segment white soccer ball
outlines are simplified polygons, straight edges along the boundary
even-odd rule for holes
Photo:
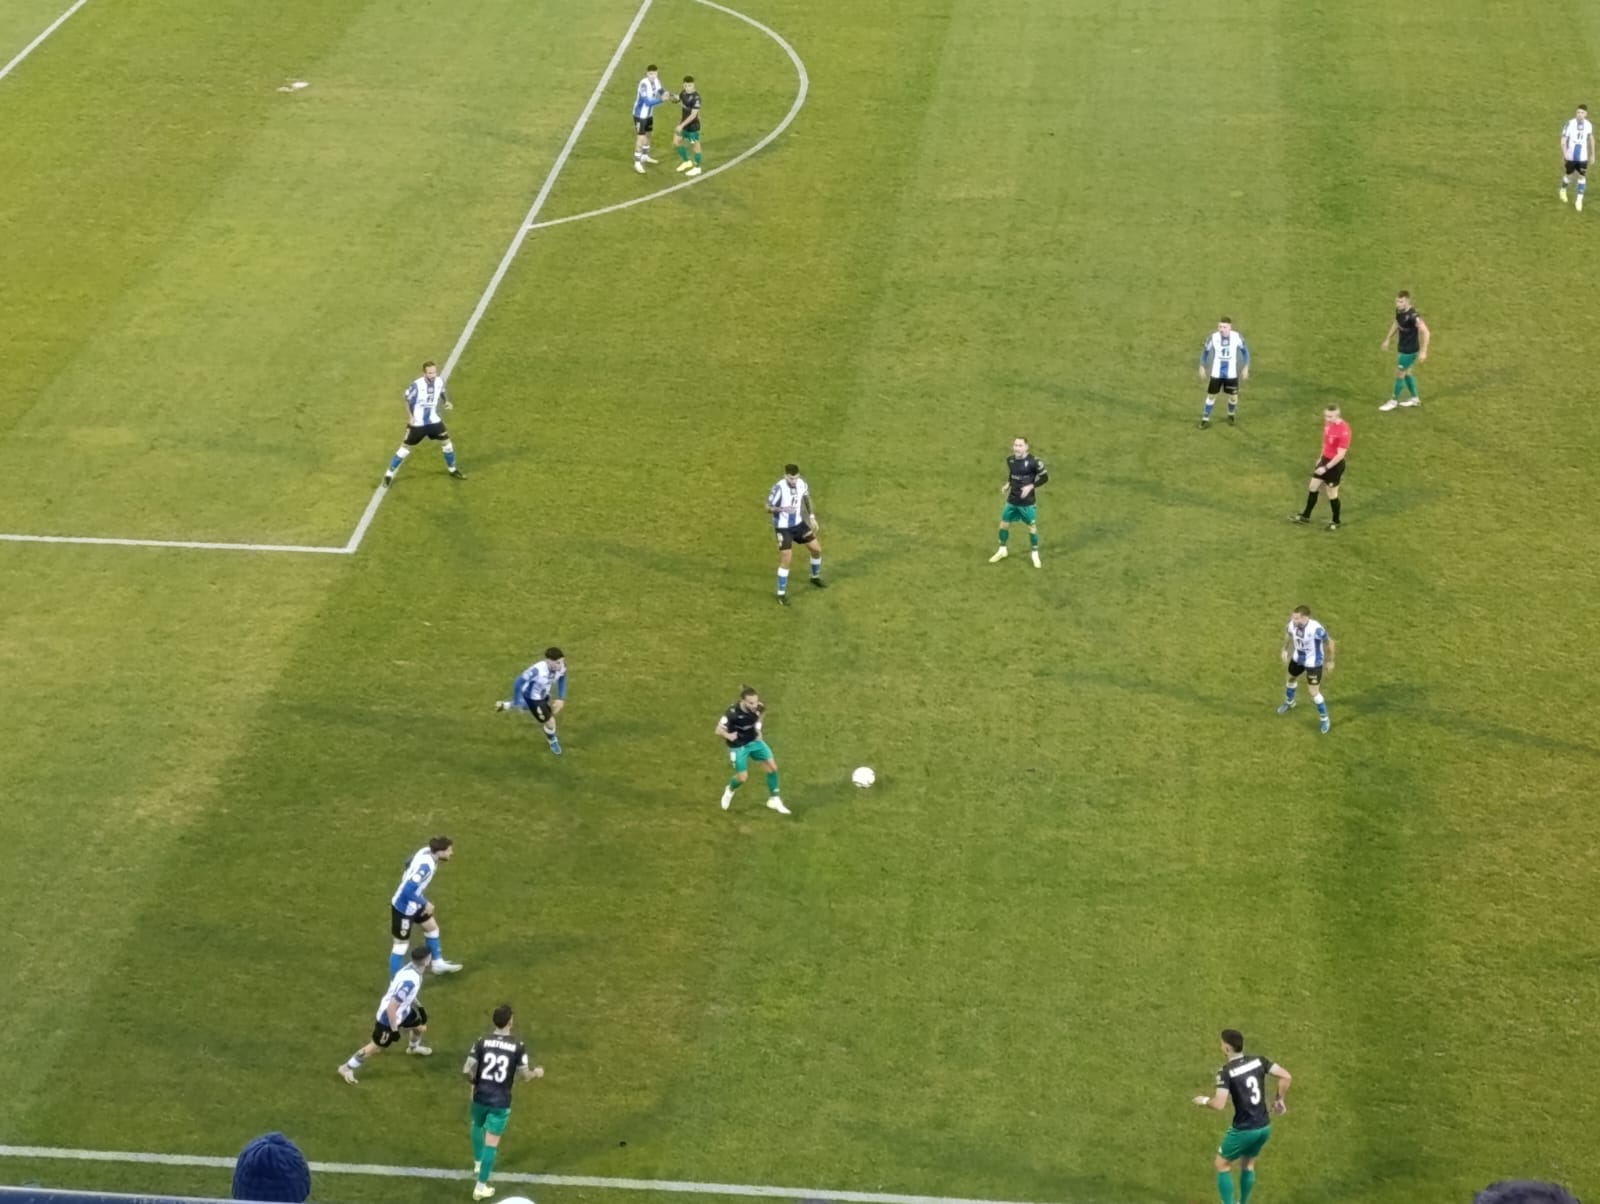
[[[534,1204],[533,1200],[523,1197],[509,1197],[502,1199],[501,1204]]]
[[[875,773],[871,768],[863,766],[854,770],[851,780],[856,787],[865,789],[871,787],[875,781]]]

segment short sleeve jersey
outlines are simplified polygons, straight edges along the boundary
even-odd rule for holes
[[[525,1044],[511,1036],[496,1034],[480,1038],[473,1046],[470,1057],[475,1064],[473,1083],[473,1102],[494,1109],[507,1109],[511,1106],[512,1088],[519,1071],[528,1066],[528,1054]]]
[[[1049,481],[1049,474],[1044,464],[1030,453],[1020,457],[1012,456],[1007,458],[1008,476],[1009,482],[1008,503],[1019,506],[1036,504],[1038,487]],[[1025,497],[1021,491],[1027,484],[1034,487]]]
[[[1351,429],[1348,423],[1342,420],[1325,424],[1322,447],[1322,458],[1329,461],[1342,450],[1347,452],[1351,443]]]
[[[698,91],[687,91],[680,94],[680,103],[682,107],[682,119],[685,131],[699,131],[701,127],[699,114],[702,103],[702,99]]]
[[[1217,1087],[1228,1091],[1234,1110],[1233,1129],[1253,1130],[1265,1127],[1270,1123],[1266,1092],[1266,1079],[1275,1064],[1267,1057],[1258,1054],[1240,1056],[1231,1060],[1218,1071],[1216,1078]]]
[[[1398,351],[1403,354],[1414,354],[1420,350],[1420,337],[1418,324],[1421,316],[1414,306],[1396,309],[1395,321],[1398,328]]]
[[[734,736],[730,747],[743,747],[761,738],[762,720],[765,708],[765,704],[760,704],[755,712],[748,711],[737,702],[729,707],[722,718],[722,726]]]
[[[1563,129],[1563,145],[1565,158],[1568,162],[1588,164],[1590,156],[1590,141],[1593,135],[1593,125],[1587,118],[1581,119],[1575,117],[1568,120]]]

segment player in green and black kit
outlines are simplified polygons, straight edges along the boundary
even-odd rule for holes
[[[1041,568],[1037,524],[1037,488],[1048,482],[1049,474],[1043,463],[1030,453],[1028,440],[1020,436],[1013,441],[1012,454],[1007,460],[1008,480],[1001,490],[1007,499],[1000,521],[998,550],[988,561],[993,564],[1008,556],[1009,526],[1015,522],[1026,522],[1029,528],[1031,558],[1034,568]]]
[[[724,811],[730,808],[734,793],[747,780],[749,763],[753,761],[765,771],[769,793],[767,807],[782,815],[791,814],[779,795],[779,776],[776,761],[771,749],[763,739],[762,726],[765,706],[754,687],[744,686],[738,700],[724,712],[715,730],[717,735],[726,742],[734,772],[721,797],[720,805]]]
[[[1242,1161],[1239,1201],[1248,1204],[1255,1185],[1255,1163],[1271,1135],[1269,1110],[1265,1093],[1265,1083],[1269,1075],[1277,1079],[1276,1097],[1270,1110],[1282,1116],[1286,1111],[1285,1097],[1291,1083],[1290,1072],[1263,1055],[1244,1055],[1244,1036],[1237,1030],[1228,1029],[1221,1033],[1222,1049],[1228,1061],[1217,1073],[1215,1094],[1193,1096],[1195,1105],[1223,1110],[1231,1100],[1234,1110],[1233,1125],[1222,1142],[1215,1159],[1218,1191],[1222,1204],[1234,1204],[1232,1167]]]
[[[702,170],[701,133],[701,114],[702,100],[692,76],[685,76],[678,99],[682,109],[682,118],[674,133],[674,144],[681,161],[676,170],[692,177],[700,175]]]
[[[462,1071],[472,1085],[471,1131],[477,1180],[473,1193],[473,1200],[489,1200],[496,1192],[489,1185],[500,1139],[508,1123],[514,1081],[541,1078],[544,1072],[541,1066],[530,1066],[526,1045],[511,1034],[514,1011],[509,1004],[502,1004],[492,1013],[494,1032],[474,1044]]]
[[[1431,335],[1427,325],[1413,305],[1408,292],[1402,291],[1397,294],[1395,319],[1381,346],[1383,351],[1388,351],[1391,338],[1398,334],[1398,356],[1392,397],[1379,406],[1381,411],[1390,411],[1398,406],[1413,407],[1421,405],[1413,369],[1415,363],[1426,362]],[[1402,390],[1409,391],[1409,397],[1401,401]]]

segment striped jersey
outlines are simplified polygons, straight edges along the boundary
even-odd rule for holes
[[[1291,620],[1286,627],[1293,650],[1292,658],[1295,663],[1309,667],[1320,667],[1325,663],[1326,647],[1330,637],[1328,631],[1312,617],[1302,629]]]
[[[389,1022],[389,1008],[392,1003],[397,1003],[398,1021],[403,1022],[412,1008],[417,1004],[422,984],[422,974],[413,964],[408,964],[394,975],[381,1001],[376,1014],[376,1019],[387,1026]]]
[[[392,907],[403,916],[414,916],[422,912],[428,905],[425,891],[437,869],[437,858],[429,847],[425,846],[416,852],[407,864],[404,876],[392,898]]]
[[[1226,335],[1219,330],[1212,332],[1203,346],[1200,362],[1202,367],[1209,367],[1210,376],[1215,379],[1238,380],[1240,370],[1249,364],[1249,352],[1244,340],[1237,330],[1230,330]]]
[[[655,108],[665,100],[666,90],[658,78],[653,79],[648,75],[640,79],[633,108],[633,117],[638,120],[653,116]]]
[[[520,674],[516,683],[517,697],[534,701],[547,701],[554,690],[558,697],[564,699],[566,683],[566,672],[564,667],[558,672],[547,659],[541,659]]]
[[[404,394],[409,412],[409,426],[418,427],[441,423],[441,411],[446,402],[446,392],[444,380],[440,377],[428,378],[425,374],[411,383]]]
[[[1573,117],[1566,122],[1562,134],[1562,142],[1565,159],[1570,162],[1588,163],[1590,159],[1590,147],[1594,132],[1593,123],[1586,118]]]
[[[808,483],[798,475],[792,483],[786,476],[777,481],[769,493],[767,505],[773,509],[772,517],[774,526],[779,531],[796,528],[806,523],[810,499]]]

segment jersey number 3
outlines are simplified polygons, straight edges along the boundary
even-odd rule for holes
[[[1249,1094],[1252,1105],[1260,1105],[1262,1098],[1261,1085],[1257,1077],[1252,1075],[1245,1080],[1246,1088]]]

